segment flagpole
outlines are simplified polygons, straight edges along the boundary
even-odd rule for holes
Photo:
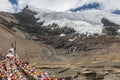
[[[15,44],[14,49],[14,55],[16,58],[16,41],[13,43]]]

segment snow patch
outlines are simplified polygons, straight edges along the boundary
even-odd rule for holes
[[[65,34],[61,34],[58,36],[62,37],[67,36]]]
[[[69,39],[68,41],[72,42],[78,38],[76,37],[72,38],[74,39]]]

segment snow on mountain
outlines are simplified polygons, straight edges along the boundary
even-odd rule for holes
[[[92,34],[96,34],[94,33],[101,34],[102,34],[103,25],[101,21],[101,20],[103,17],[111,21],[112,22],[113,22],[120,25],[120,15],[113,14],[107,13],[109,12],[104,12],[100,10],[89,10],[77,12],[56,12],[45,9],[40,10],[38,9],[32,8],[34,7],[29,7],[29,9],[31,9],[33,11],[37,12],[37,15],[34,16],[37,18],[41,18],[36,22],[40,22],[45,21],[43,25],[43,26],[50,25],[54,23],[58,24],[61,27],[66,27],[64,26],[72,28],[77,32],[81,34],[87,34],[85,33]]]

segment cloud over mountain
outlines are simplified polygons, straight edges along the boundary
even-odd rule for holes
[[[13,5],[7,0],[0,0],[0,11],[13,12],[14,10]]]
[[[107,12],[115,12],[116,14],[116,10],[119,11],[120,9],[120,4],[119,6],[120,0],[0,0],[0,6],[1,4],[0,8],[0,12],[1,11],[13,12],[16,11],[17,8],[17,11],[21,11],[26,5],[29,5],[37,8],[48,9],[59,12],[63,11],[62,12],[72,9],[78,8],[78,7],[84,10],[84,7],[87,5],[94,3],[98,3],[100,5],[100,9]],[[85,10],[89,9],[89,5],[88,8]]]
[[[20,10],[24,8],[25,7],[23,6],[30,5],[37,8],[44,8],[49,9],[55,11],[65,11],[70,9],[74,7],[75,7],[75,6],[78,1],[79,0],[19,0],[18,3],[18,5]]]

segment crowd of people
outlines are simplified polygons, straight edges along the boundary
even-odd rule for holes
[[[56,77],[49,74],[46,72],[41,71],[40,69],[35,67],[36,66],[30,66],[30,64],[25,62],[25,61],[18,58],[15,57],[17,56],[14,56],[12,49],[5,57],[5,59],[0,62],[0,80],[64,80],[61,78],[54,78]]]

